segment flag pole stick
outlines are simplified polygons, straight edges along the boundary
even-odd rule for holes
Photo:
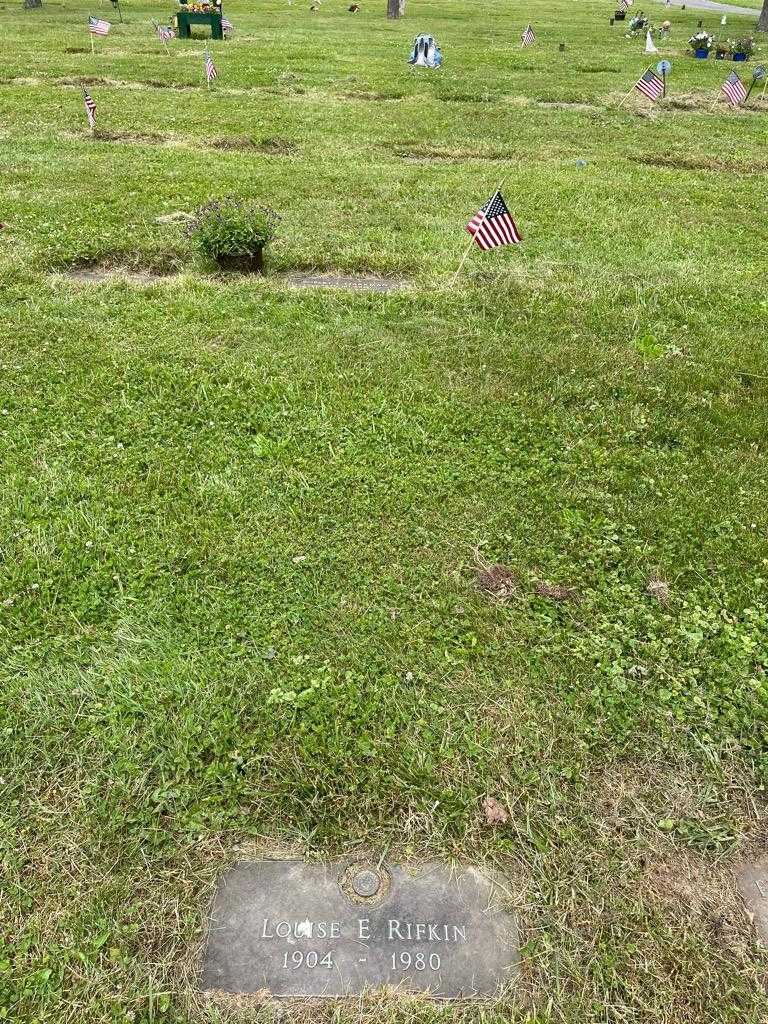
[[[745,98],[742,105],[746,105],[751,93],[755,83],[754,78],[751,82]]]
[[[623,98],[616,108],[617,110],[620,109],[632,93],[636,87],[636,82],[629,91]],[[649,65],[643,73],[643,76],[647,71],[651,70],[652,65]]]
[[[455,274],[451,282],[450,288],[452,289],[455,285],[460,273],[472,247],[475,242],[475,237],[473,234],[465,251]],[[489,207],[492,199],[500,191],[506,180],[504,177],[488,202]],[[476,231],[480,229],[486,217],[487,211],[485,209],[478,225]]]
[[[472,236],[468,245],[463,255],[459,265],[450,285],[451,290],[455,285],[457,280],[474,242],[474,236]]]
[[[92,56],[95,56],[95,49],[93,36],[91,33],[90,38]]]
[[[710,108],[710,113],[714,110],[718,103],[720,98],[719,91],[711,107]]]

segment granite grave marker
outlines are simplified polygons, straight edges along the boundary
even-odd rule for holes
[[[455,870],[434,863],[417,868],[371,863],[308,863],[276,860],[238,863],[221,877],[213,906],[201,983],[202,989],[239,993],[267,992],[274,997],[336,997],[359,994],[384,985],[427,994],[435,998],[472,998],[493,996],[514,978],[518,961],[517,925],[514,915],[504,908],[498,881],[475,869]]]
[[[747,863],[741,866],[736,875],[737,883],[747,909],[753,918],[757,936],[762,945],[768,946],[768,857],[764,857],[753,863]]]

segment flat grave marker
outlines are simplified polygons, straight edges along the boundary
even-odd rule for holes
[[[385,985],[442,999],[462,999],[494,996],[515,977],[519,955],[516,918],[501,905],[502,891],[491,877],[474,869],[452,870],[436,863],[413,868],[368,863],[346,864],[339,862],[319,864],[279,860],[238,863],[221,877],[213,906],[201,983],[202,989],[239,993],[267,992],[275,997],[337,997],[360,994]]]
[[[762,945],[768,946],[768,855],[754,862],[743,864],[736,874],[736,881],[748,911],[753,917],[756,933]]]

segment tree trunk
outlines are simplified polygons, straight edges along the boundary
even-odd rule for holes
[[[768,33],[768,0],[763,0],[763,5],[757,28],[760,31]]]
[[[396,19],[400,17],[404,14],[405,6],[405,0],[387,0],[387,17],[391,19]]]

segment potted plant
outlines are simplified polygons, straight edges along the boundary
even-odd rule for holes
[[[702,30],[693,35],[689,40],[689,45],[695,57],[700,59],[704,59],[708,58],[711,49],[714,41],[712,36]]]
[[[721,41],[716,43],[714,48],[715,54],[715,59],[718,60],[726,59],[730,58],[731,52],[730,42],[726,41]]]
[[[750,36],[743,37],[731,42],[731,50],[734,61],[746,61],[754,52],[754,38]]]
[[[622,9],[616,9],[614,16],[614,20],[619,21],[625,20],[626,16],[626,11]]]
[[[187,230],[203,256],[216,262],[221,268],[261,274],[263,266],[263,250],[274,237],[278,215],[272,210],[249,201],[228,196],[218,200],[212,200],[197,211]]]

